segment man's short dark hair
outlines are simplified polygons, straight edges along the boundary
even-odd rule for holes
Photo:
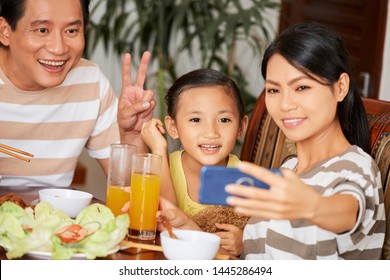
[[[25,4],[26,0],[0,0],[0,16],[6,19],[12,30],[15,32],[18,21],[23,17],[24,13]],[[90,0],[80,0],[81,5],[83,14],[84,24],[84,30],[87,26],[89,21],[89,10]],[[66,1],[68,0],[63,0]]]

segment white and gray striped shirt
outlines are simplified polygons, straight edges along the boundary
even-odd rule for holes
[[[353,195],[359,201],[359,214],[355,226],[348,232],[339,235],[325,230],[304,220],[263,220],[256,218],[251,218],[244,230],[244,247],[241,258],[246,259],[371,259],[380,259],[385,233],[385,216],[380,173],[376,164],[370,156],[357,146],[351,146],[347,151],[337,156],[319,163],[309,171],[299,175],[304,183],[311,186],[324,196],[330,196],[336,193],[347,193]],[[297,158],[291,158],[282,167],[294,170],[297,165]]]

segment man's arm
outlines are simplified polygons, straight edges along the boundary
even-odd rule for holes
[[[104,158],[102,159],[96,159],[99,164],[103,170],[107,178],[108,172],[108,158]]]

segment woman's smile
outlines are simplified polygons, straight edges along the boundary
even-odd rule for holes
[[[304,122],[306,118],[284,118],[280,120],[282,121],[285,128],[289,128],[296,127],[300,125]]]

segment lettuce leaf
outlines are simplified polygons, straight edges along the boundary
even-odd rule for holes
[[[104,205],[96,203],[90,205],[80,212],[74,221],[63,212],[59,210],[53,210],[52,206],[44,201],[37,204],[34,211],[30,208],[24,209],[17,205],[11,202],[4,202],[0,207],[0,246],[4,248],[9,259],[18,258],[30,251],[52,252],[52,259],[70,259],[73,254],[78,253],[82,253],[86,254],[87,259],[93,259],[97,257],[104,257],[112,250],[119,246],[119,244],[125,237],[128,231],[129,222],[129,218],[127,214],[120,215],[115,217],[109,208]],[[94,228],[95,232],[78,242],[70,244],[63,244],[55,232],[70,224],[78,224],[86,228]]]
[[[52,247],[51,238],[56,228],[66,221],[69,223],[71,220],[66,214],[58,210],[53,210],[52,206],[44,201],[36,205],[34,212],[31,208],[22,209],[23,208],[11,202],[7,201],[0,206],[0,221],[3,221],[0,226],[0,244],[7,252],[6,254],[9,259],[18,258],[30,251],[39,251],[48,252],[52,251]]]
[[[13,203],[6,201],[0,207],[0,246],[6,250],[10,250],[13,248],[13,244],[19,242],[25,238],[26,234],[23,228],[25,223],[24,221],[27,217],[27,215],[23,209],[19,206]]]
[[[86,228],[91,224],[101,224],[97,231],[77,243],[69,244],[63,244],[59,241],[55,241],[54,244],[55,248],[53,252],[53,258],[58,259],[64,259],[71,254],[81,252],[85,254],[87,259],[94,259],[97,257],[103,257],[108,255],[108,252],[118,247],[120,242],[124,239],[128,231],[129,222],[129,218],[127,214],[123,214],[115,217],[109,208],[99,203],[95,203],[90,205],[80,212],[74,222]]]

